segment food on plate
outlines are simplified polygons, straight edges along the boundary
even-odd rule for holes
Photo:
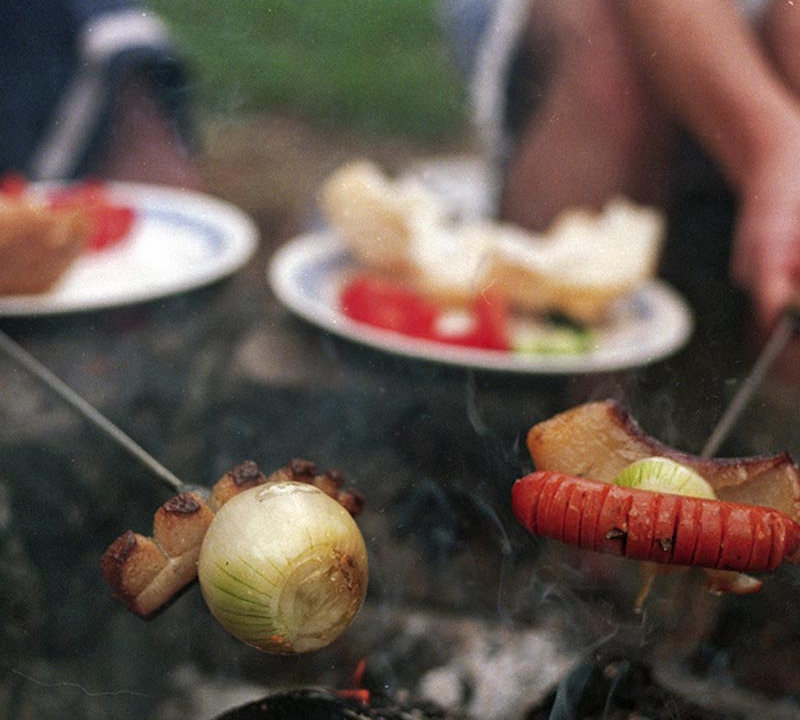
[[[554,313],[580,323],[598,323],[606,319],[614,303],[643,285],[655,273],[664,227],[663,217],[653,209],[637,206],[622,198],[613,200],[599,214],[580,209],[565,212],[545,234],[532,234],[514,225],[483,219],[460,221],[437,195],[413,178],[392,179],[369,161],[358,161],[340,168],[329,177],[321,190],[320,203],[330,225],[341,235],[357,262],[369,270],[386,273],[443,304],[465,304],[488,289],[503,294],[513,310],[542,315]]]
[[[376,274],[356,273],[343,281],[339,296],[339,306],[342,313],[349,318],[370,327],[393,332],[402,336],[462,347],[505,352],[571,355],[589,352],[593,343],[593,334],[588,328],[561,318],[553,317],[525,322],[512,316],[506,296],[491,287],[460,306],[439,303],[434,298],[410,287],[407,283]]]
[[[89,219],[80,208],[52,208],[46,203],[33,198],[8,196],[0,193],[0,295],[43,293],[52,288],[71,266],[83,250],[90,231]]]
[[[312,462],[293,459],[289,464],[266,477],[251,460],[240,464],[217,481],[206,500],[200,492],[183,492],[163,504],[155,514],[152,537],[128,531],[115,540],[101,557],[100,566],[104,579],[133,613],[149,618],[169,603],[200,574],[200,586],[211,611],[230,632],[247,642],[268,652],[285,653],[307,652],[329,643],[349,625],[364,599],[367,582],[367,563],[364,541],[352,517],[363,509],[363,497],[345,487],[343,478],[335,471],[320,473]]]
[[[742,573],[772,570],[784,562],[800,562],[800,471],[788,454],[748,458],[708,459],[681,452],[644,433],[636,422],[612,400],[582,404],[531,427],[526,440],[536,471],[517,481],[512,490],[512,506],[516,519],[531,532],[581,547],[662,565],[700,566],[707,569],[709,587],[714,591],[744,594],[758,591],[763,583]],[[655,573],[650,565],[644,564],[645,585],[636,604],[643,602]]]
[[[86,181],[57,188],[48,194],[50,205],[55,208],[73,208],[83,211],[90,219],[92,230],[87,242],[87,249],[93,251],[104,250],[117,244],[128,236],[135,221],[135,210],[130,206],[115,200],[104,183],[96,181]]]
[[[548,322],[524,324],[517,328],[513,336],[513,349],[520,353],[570,355],[579,355],[589,352],[594,344],[594,335],[589,327],[560,318],[550,318]]]
[[[447,210],[437,197],[415,182],[395,182],[386,177],[376,165],[367,161],[357,161],[340,168],[329,177],[321,189],[320,205],[331,225],[341,232],[355,258],[369,268],[406,274],[413,272],[412,245],[420,230],[443,223]]]
[[[54,187],[50,190],[32,186],[21,176],[11,173],[0,180],[0,294],[36,294],[50,291],[83,252],[104,250],[118,243],[128,236],[135,219],[134,209],[113,200],[104,184],[97,182],[84,182]]]
[[[518,310],[537,313],[556,312],[582,323],[599,323],[606,317],[615,301],[630,294],[655,275],[662,239],[664,224],[661,214],[651,208],[639,207],[622,198],[615,198],[597,213],[581,209],[565,210],[543,236],[531,236],[520,231],[499,233],[493,245],[489,278]]]
[[[408,337],[482,349],[506,351],[512,347],[507,304],[503,296],[497,293],[488,292],[477,296],[465,307],[459,310],[444,308],[429,298],[403,284],[378,276],[356,275],[344,284],[340,299],[342,312],[350,318],[379,329],[392,331]]]

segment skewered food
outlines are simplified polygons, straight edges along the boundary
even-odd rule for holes
[[[800,505],[800,471],[788,454],[749,458],[707,459],[676,450],[646,434],[613,400],[583,404],[533,426],[526,440],[537,471],[517,481],[512,490],[512,507],[517,520],[532,533],[590,549],[644,561],[645,585],[636,605],[642,603],[655,574],[649,563],[707,567],[709,587],[715,591],[745,594],[759,590],[761,581],[741,573],[772,570],[785,561],[800,562],[800,525],[797,518]]]
[[[784,514],[769,508],[620,486],[615,484],[548,471],[534,472],[516,482],[512,491],[512,503],[516,517],[531,533],[559,540],[585,549],[611,553],[633,559],[662,563],[751,572],[773,570],[784,561],[792,561],[800,548],[800,526]]]
[[[800,523],[800,470],[788,453],[740,458],[705,458],[678,450],[643,432],[639,425],[614,401],[606,400],[582,404],[535,425],[527,433],[527,446],[537,470],[550,470],[611,483],[630,463],[649,457],[658,456],[669,458],[696,472],[709,483],[719,499],[746,504],[767,506],[782,512]]]
[[[251,460],[237,466],[217,481],[206,501],[198,492],[183,492],[163,504],[155,514],[152,538],[128,530],[110,545],[101,558],[101,574],[117,595],[135,614],[148,618],[171,602],[181,590],[198,577],[199,562],[201,589],[212,612],[228,630],[247,642],[270,652],[305,652],[329,643],[350,624],[363,601],[367,583],[367,561],[363,538],[352,518],[363,509],[363,497],[346,487],[339,472],[319,473],[312,462],[293,459],[289,464],[266,477]]]
[[[196,578],[199,550],[206,532],[215,516],[199,494],[187,492],[178,495],[165,502],[156,512],[152,537],[146,537],[129,530],[112,543],[101,558],[101,573],[118,597],[135,613],[141,616],[149,616],[164,606],[182,589]]]
[[[614,480],[614,484],[626,487],[630,487],[657,492],[673,493],[689,497],[716,499],[716,495],[709,483],[696,472],[668,458],[660,457],[653,457],[637,461],[625,468]]]

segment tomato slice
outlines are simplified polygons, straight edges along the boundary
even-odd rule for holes
[[[437,339],[443,342],[464,346],[490,350],[508,351],[512,348],[509,335],[509,325],[510,315],[506,299],[498,292],[485,292],[478,295],[474,300],[471,307],[472,323],[471,329],[462,334],[452,335],[438,335]]]
[[[135,219],[135,213],[131,207],[122,205],[99,205],[93,209],[95,227],[89,243],[90,249],[101,250],[122,240],[128,235]]]
[[[89,217],[92,224],[92,230],[86,244],[86,250],[99,251],[117,243],[128,235],[135,220],[135,213],[132,207],[116,203],[109,197],[106,186],[102,182],[94,181],[85,181],[58,188],[47,195],[50,206],[57,209],[82,209]],[[10,172],[0,178],[0,193],[10,198],[20,198],[28,191],[29,183],[24,176],[15,172]]]
[[[341,293],[340,304],[345,315],[354,320],[376,327],[412,337],[431,339],[435,339],[435,325],[439,315],[438,307],[419,294],[396,283],[382,278],[362,275],[355,277],[346,284]]]
[[[340,306],[345,315],[354,320],[411,337],[426,339],[448,344],[495,350],[509,350],[511,346],[508,333],[509,313],[505,299],[497,293],[487,293],[477,296],[470,308],[469,329],[459,333],[445,333],[438,328],[443,312],[441,307],[427,297],[403,284],[381,277],[366,275],[356,275],[345,284],[340,296]]]
[[[87,242],[87,250],[100,251],[117,243],[128,235],[135,219],[135,212],[130,206],[119,204],[112,201],[104,184],[96,181],[87,181],[58,189],[50,195],[51,205],[56,208],[83,208],[89,215],[93,225],[93,230]]]

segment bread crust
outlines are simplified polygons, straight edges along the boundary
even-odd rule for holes
[[[52,208],[30,199],[10,199],[0,198],[0,294],[6,295],[43,293],[51,289],[66,272],[81,253],[89,235],[91,223],[86,213],[78,209]]]
[[[584,324],[599,324],[609,317],[616,301],[632,293],[655,275],[664,232],[664,217],[655,209],[636,205],[624,198],[613,198],[599,213],[578,208],[565,210],[545,233],[531,233],[518,226],[486,219],[458,220],[434,193],[417,181],[391,179],[371,162],[360,160],[340,167],[323,184],[319,202],[332,229],[342,238],[357,265],[367,270],[405,283],[444,306],[467,305],[488,288],[503,294],[514,312],[537,315],[559,314]]]
[[[197,493],[185,492],[171,498],[159,507],[154,516],[152,536],[147,537],[129,530],[124,533],[111,544],[101,558],[100,565],[102,575],[118,597],[137,615],[147,617],[166,605],[178,592],[196,577],[196,568],[202,540],[215,515]]]

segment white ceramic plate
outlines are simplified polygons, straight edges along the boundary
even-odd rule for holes
[[[517,353],[467,348],[412,338],[355,322],[339,311],[338,298],[343,283],[356,268],[340,240],[331,232],[323,231],[298,237],[281,247],[272,258],[267,269],[268,280],[275,294],[284,305],[304,319],[339,336],[392,353],[454,365],[496,371],[549,374],[608,372],[645,365],[667,357],[685,345],[692,331],[692,316],[684,299],[665,283],[654,280],[616,306],[607,324],[592,331],[592,349],[582,354],[547,354]]]
[[[251,258],[258,245],[258,232],[252,220],[236,207],[204,194],[157,186],[120,183],[108,183],[109,194],[115,200],[132,206],[136,213],[135,223],[128,237],[118,244],[100,252],[83,254],[50,292],[38,295],[0,296],[0,316],[47,315],[128,305],[180,293],[212,283],[235,272]]]

